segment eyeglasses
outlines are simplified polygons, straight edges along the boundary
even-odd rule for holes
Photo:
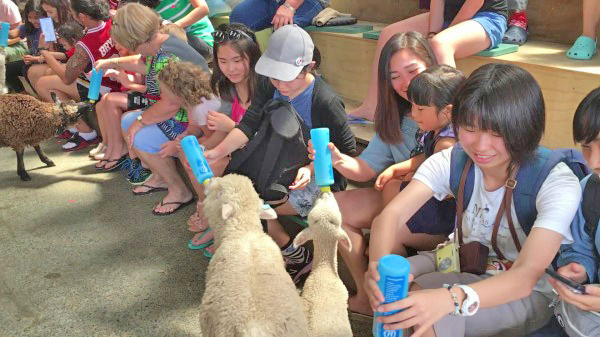
[[[253,40],[246,33],[240,30],[232,30],[224,31],[218,30],[211,33],[216,43],[220,43],[226,40],[232,41],[236,41],[243,37],[247,38],[251,40]]]

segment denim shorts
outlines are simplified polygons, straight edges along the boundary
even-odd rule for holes
[[[475,15],[472,19],[480,24],[484,29],[491,41],[491,44],[488,50],[492,49],[498,46],[502,41],[504,35],[507,29],[507,22],[506,18],[502,15],[498,13],[494,12],[480,12],[475,14]]]
[[[161,145],[171,140],[172,140],[158,124],[153,124],[142,127],[136,134],[133,141],[134,147],[142,151],[153,154],[159,153],[161,149]],[[136,110],[124,114],[121,121],[121,126],[125,133],[137,118],[144,111],[140,110]],[[175,128],[174,133],[181,133],[186,129],[181,127],[181,130]]]
[[[490,47],[486,49],[488,50],[492,49],[496,47],[501,43],[506,30],[507,30],[507,21],[505,17],[499,13],[486,11],[477,13],[470,19],[475,21],[481,25],[488,36],[491,42]],[[451,22],[445,21],[443,27],[445,29],[447,29]]]

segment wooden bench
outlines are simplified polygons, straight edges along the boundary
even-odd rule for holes
[[[512,63],[524,68],[534,76],[541,86],[545,100],[547,113],[545,134],[541,143],[552,148],[573,146],[571,126],[573,115],[578,104],[590,91],[600,86],[600,57],[596,56],[591,61],[577,61],[566,58],[565,53],[570,45],[538,41],[529,41],[520,47],[518,52],[495,57],[473,56],[457,60],[457,67],[468,75],[477,68],[487,63],[494,62]],[[324,32],[311,32],[311,37],[321,53],[322,61],[320,70],[326,80],[345,100],[350,108],[363,100],[368,88],[376,44],[376,40],[364,38],[363,33],[355,34],[348,34]],[[372,126],[353,125],[353,129],[357,132],[357,138],[370,140],[373,134]],[[383,23],[358,22],[362,24],[374,25],[374,30],[379,30],[385,26]]]

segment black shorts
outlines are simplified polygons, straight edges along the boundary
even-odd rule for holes
[[[147,108],[150,104],[149,100],[143,93],[137,92],[130,92],[128,93],[127,94],[127,111],[137,110]]]
[[[77,83],[77,88],[80,98],[81,101],[83,102],[88,101],[88,96],[89,88],[79,83]]]

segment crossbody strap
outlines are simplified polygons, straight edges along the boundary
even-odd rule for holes
[[[518,165],[514,165],[511,170],[510,176],[505,183],[505,190],[502,203],[495,219],[492,236],[492,247],[499,258],[505,260],[506,258],[497,245],[497,235],[502,217],[506,213],[510,233],[518,252],[520,253],[521,247],[512,218],[512,198],[513,192],[517,184],[516,177],[519,167]]]

